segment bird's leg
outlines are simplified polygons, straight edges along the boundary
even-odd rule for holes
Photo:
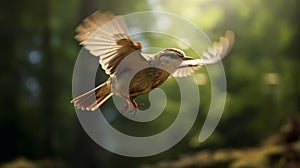
[[[123,113],[127,112],[130,106],[130,103],[128,99],[125,99],[126,104],[125,105],[125,106],[122,111]]]
[[[135,113],[136,113],[139,107],[143,105],[142,103],[139,104],[138,105],[132,97],[130,100],[133,106],[134,106],[133,111]]]

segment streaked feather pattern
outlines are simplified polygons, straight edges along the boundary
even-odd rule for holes
[[[195,70],[200,69],[202,65],[215,63],[224,58],[230,51],[234,42],[234,33],[231,31],[227,31],[224,37],[220,38],[219,42],[214,42],[212,47],[209,47],[207,51],[203,52],[201,58],[192,60],[185,55],[184,52],[178,49],[171,48],[163,50],[153,55],[141,53],[142,45],[138,42],[132,41],[128,34],[128,29],[125,21],[122,16],[117,16],[107,12],[104,13],[97,11],[83,20],[83,21],[76,29],[77,34],[74,38],[89,51],[92,55],[99,57],[99,62],[101,66],[105,71],[110,76],[107,81],[93,89],[71,100],[77,108],[84,110],[89,110],[93,111],[100,107],[104,102],[114,94],[124,97],[128,101],[130,100],[136,110],[139,106],[134,102],[134,98],[142,94],[148,93],[155,88],[160,86],[171,74],[175,77],[184,77],[192,74]],[[125,84],[129,77],[131,72],[135,72],[134,70],[138,70],[130,82],[129,87]],[[122,65],[118,66],[123,60]],[[129,97],[127,96],[129,91]]]

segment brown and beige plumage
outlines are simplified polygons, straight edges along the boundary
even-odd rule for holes
[[[76,97],[71,102],[78,108],[85,110],[89,110],[93,111],[100,107],[104,102],[114,94],[121,97],[125,98],[127,105],[123,111],[127,111],[130,102],[134,105],[134,110],[137,110],[139,106],[134,100],[137,96],[148,93],[152,90],[160,86],[171,75],[175,77],[182,77],[190,75],[204,64],[209,64],[217,62],[226,56],[232,48],[234,40],[234,34],[231,30],[226,32],[225,37],[221,37],[219,42],[214,44],[212,48],[209,48],[207,52],[203,52],[201,59],[193,59],[185,55],[184,52],[178,49],[171,48],[163,50],[155,54],[145,54],[141,52],[142,47],[140,43],[132,41],[128,34],[127,26],[122,16],[116,16],[110,13],[102,13],[97,11],[85,19],[76,29],[77,34],[74,38],[82,45],[93,55],[99,57],[99,62],[101,66],[109,76],[108,80],[94,89]]]

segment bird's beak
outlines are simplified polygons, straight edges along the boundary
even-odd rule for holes
[[[193,58],[188,56],[183,56],[182,59],[185,60],[193,60]]]

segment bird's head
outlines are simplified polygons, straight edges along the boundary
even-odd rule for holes
[[[179,66],[180,66],[183,61],[187,60],[191,60],[193,58],[186,56],[184,52],[178,49],[172,48],[168,48],[158,52],[155,56],[154,63],[155,65],[164,69],[166,69],[170,72],[174,72],[178,67]]]
[[[193,58],[186,56],[184,52],[181,50],[174,48],[169,48],[162,50],[159,54],[159,59],[158,61],[162,64],[168,65],[172,66],[172,65],[177,67],[178,66],[184,61],[193,59]]]
[[[182,60],[190,60],[193,58],[186,56],[186,55],[183,51],[175,48],[166,48],[168,49],[164,49],[163,52],[167,55],[175,55],[175,58],[180,58]]]

